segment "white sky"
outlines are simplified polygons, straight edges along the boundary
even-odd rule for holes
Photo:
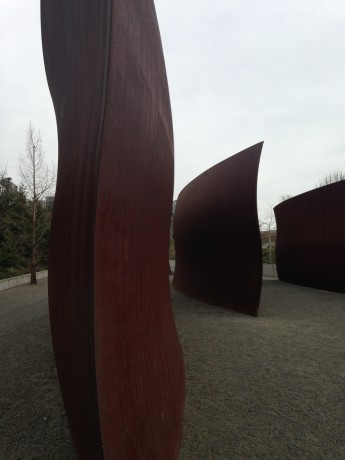
[[[184,186],[203,171],[230,156],[260,141],[265,140],[259,172],[258,199],[260,214],[270,204],[276,204],[283,193],[295,195],[313,188],[321,177],[334,170],[345,170],[345,2],[341,0],[212,0],[155,0],[167,68],[174,123],[175,147],[175,198]],[[29,120],[41,130],[45,153],[57,163],[57,143],[55,118],[45,75],[41,46],[39,0],[0,0],[0,170],[7,165],[7,174],[19,183],[17,168],[19,156],[25,149],[25,133]]]

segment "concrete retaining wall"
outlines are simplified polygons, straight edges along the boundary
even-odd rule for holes
[[[263,264],[263,277],[269,277],[276,278],[278,277],[277,273],[276,266],[275,264]]]
[[[263,264],[263,277],[274,278],[278,278],[276,267],[276,265],[274,264]],[[175,260],[169,260],[170,268],[171,268],[171,272],[173,275],[175,268]]]
[[[30,274],[27,274],[19,276],[0,280],[0,291],[14,287],[23,284],[29,283],[30,281]],[[48,277],[48,270],[44,270],[46,271],[41,271],[36,274],[38,280],[44,278]]]

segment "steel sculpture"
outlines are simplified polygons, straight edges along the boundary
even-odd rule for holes
[[[173,137],[170,104],[164,61],[153,0],[72,0],[41,0],[41,9],[43,49],[47,77],[56,113],[59,144],[58,180],[53,213],[49,262],[49,302],[52,336],[61,389],[72,434],[79,456],[84,459],[177,459],[182,426],[184,395],[184,370],[182,354],[171,309],[169,283],[167,272],[170,216],[173,186]]]
[[[259,143],[229,158],[206,171],[191,182],[181,192],[177,201],[174,222],[174,231],[176,262],[173,284],[175,288],[188,296],[207,303],[226,307],[244,313],[255,316],[257,315],[261,291],[262,269],[261,241],[258,220],[256,196],[258,169],[263,143]]]
[[[276,260],[278,276],[280,280],[309,287],[345,293],[345,180],[315,189],[289,199],[281,203],[274,208],[277,225]]]

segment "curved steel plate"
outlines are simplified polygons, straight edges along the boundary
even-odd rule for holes
[[[274,208],[277,225],[276,260],[278,276],[283,281],[315,288],[345,293],[345,180],[312,190],[282,202]]]
[[[183,359],[170,304],[169,280],[167,274],[170,214],[173,186],[173,138],[170,105],[164,62],[156,16],[152,0],[129,1],[109,0],[92,1],[42,0],[42,37],[47,77],[56,113],[59,142],[59,159],[58,180],[53,214],[49,266],[49,304],[54,349],[62,393],[72,433],[79,455],[83,458],[138,458],[177,459],[182,425],[184,393],[184,374]]]
[[[257,210],[256,196],[258,169],[263,143],[259,143],[229,158],[206,171],[191,182],[181,192],[177,201],[174,222],[174,233],[176,256],[176,264],[173,284],[176,289],[191,297],[207,303],[226,307],[246,314],[257,315],[261,291],[262,269],[261,243]]]

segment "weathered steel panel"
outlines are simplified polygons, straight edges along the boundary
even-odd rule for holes
[[[41,0],[43,47],[47,77],[56,113],[59,143],[58,179],[53,214],[49,263],[49,304],[53,342],[61,389],[74,441],[81,458],[128,458],[177,459],[182,427],[184,392],[184,365],[170,303],[169,281],[167,272],[170,216],[173,187],[173,137],[170,103],[163,55],[153,0],[66,1]]]
[[[345,293],[345,181],[341,181],[318,188],[289,199],[281,203],[274,208],[277,225],[276,260],[278,276],[280,280],[309,287]]]
[[[255,316],[257,315],[261,292],[262,266],[261,243],[256,202],[258,169],[263,143],[259,143],[225,160],[206,171],[191,182],[181,192],[177,201],[174,222],[174,233],[176,256],[176,264],[173,284],[175,288],[188,296],[207,303],[226,307],[237,311]]]

